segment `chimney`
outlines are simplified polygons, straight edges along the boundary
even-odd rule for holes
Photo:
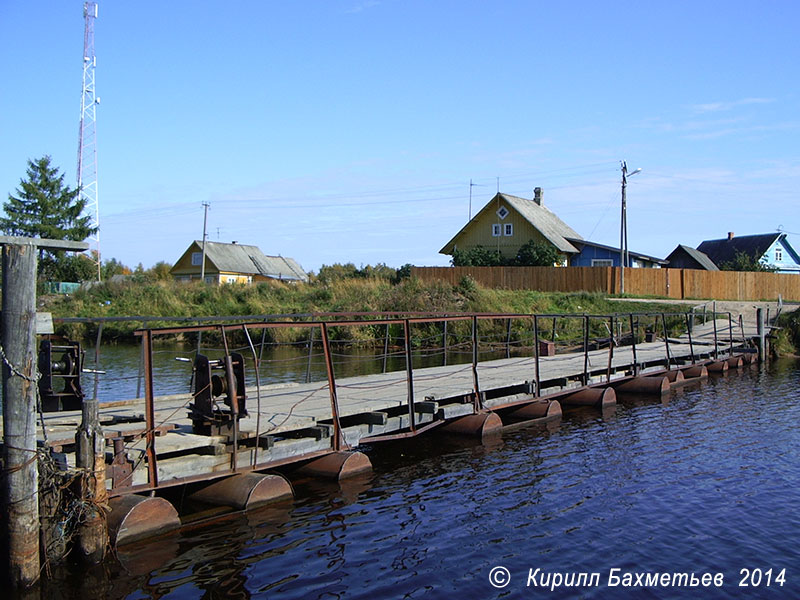
[[[533,198],[535,203],[540,206],[542,205],[542,197],[543,193],[541,187],[536,187],[534,190],[534,198]]]
[[[729,241],[733,239],[734,237],[734,232],[728,232],[727,237],[727,238]]]

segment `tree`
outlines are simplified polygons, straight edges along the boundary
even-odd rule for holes
[[[4,205],[5,217],[0,218],[0,229],[8,235],[78,241],[82,241],[96,232],[97,228],[91,226],[91,216],[82,216],[87,202],[79,197],[80,190],[64,185],[64,174],[59,174],[58,168],[51,166],[51,157],[46,155],[36,160],[28,160],[27,179],[21,180],[16,196],[9,194],[8,200]],[[69,268],[69,263],[80,264],[71,259],[65,261],[64,252],[48,252],[40,249],[40,276],[46,279],[79,280],[83,274]]]
[[[560,257],[558,251],[553,245],[543,242],[532,240],[528,240],[519,250],[514,263],[519,266],[553,266],[559,261]]]
[[[740,251],[735,253],[734,258],[730,261],[722,262],[719,266],[720,270],[727,271],[746,271],[769,272],[776,272],[777,268],[760,261],[760,257],[756,254],[750,254]]]

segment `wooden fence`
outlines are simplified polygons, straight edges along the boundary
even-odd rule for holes
[[[800,275],[757,272],[709,271],[685,269],[661,269],[625,268],[625,294],[635,296],[654,296],[681,299],[709,299],[751,301],[776,300],[779,296],[788,301],[800,301]],[[579,291],[596,292],[613,295],[620,292],[620,268],[616,267],[412,267],[412,275],[424,281],[441,280],[456,286],[464,276],[470,276],[481,286],[498,289],[537,290],[551,292],[575,292]]]

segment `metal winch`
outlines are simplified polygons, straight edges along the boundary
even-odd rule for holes
[[[40,399],[43,412],[55,412],[63,410],[81,410],[84,396],[81,386],[80,377],[83,369],[84,355],[79,342],[72,341],[65,338],[51,335],[40,341],[38,357],[38,367],[40,378],[38,383]]]
[[[206,356],[198,354],[193,364],[194,386],[193,393],[194,401],[189,407],[194,433],[206,435],[227,435],[232,433],[234,422],[247,415],[245,385],[245,366],[244,357],[238,353],[232,353],[220,359],[211,360]]]

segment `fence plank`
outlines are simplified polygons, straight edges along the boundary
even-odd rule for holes
[[[626,294],[640,296],[652,296],[676,298],[735,300],[746,301],[773,300],[780,295],[785,300],[800,301],[800,276],[793,274],[782,274],[758,272],[705,271],[686,269],[660,269],[626,268],[625,273]],[[619,292],[620,272],[619,267],[412,267],[412,275],[424,281],[440,280],[454,286],[458,285],[465,276],[469,276],[482,286],[494,289],[535,290],[550,292],[573,292],[582,291],[615,294]]]

